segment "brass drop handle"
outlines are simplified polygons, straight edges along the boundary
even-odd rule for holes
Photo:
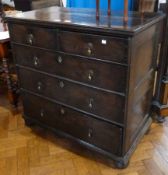
[[[37,87],[37,88],[40,92],[42,88],[42,83],[40,82],[38,82]]]
[[[89,108],[93,108],[93,101],[95,101],[91,98],[89,101]]]
[[[36,68],[39,64],[39,60],[37,56],[34,56],[33,61],[34,59],[34,66],[36,66]]]
[[[91,47],[90,49],[89,47],[87,51],[88,55],[91,55],[92,53]]]
[[[93,130],[91,129],[89,129],[88,133],[88,137],[91,138],[92,138],[93,134]]]
[[[65,114],[65,109],[61,108],[60,112],[62,116],[63,115]]]
[[[88,76],[88,80],[91,81],[93,79],[94,71],[93,70],[89,70]]]
[[[92,43],[88,43],[87,55],[88,53],[89,57],[92,53],[93,44]]]
[[[63,81],[61,81],[60,80],[59,85],[60,88],[64,88],[65,85]]]
[[[28,34],[27,40],[28,44],[32,45],[33,43],[34,38],[33,34]]]
[[[44,117],[44,112],[43,108],[40,112],[40,116],[43,117]]]
[[[62,64],[63,60],[61,56],[58,56],[57,61],[59,64]]]

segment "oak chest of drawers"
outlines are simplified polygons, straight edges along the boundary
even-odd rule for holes
[[[150,109],[153,92],[154,76],[160,28],[162,23],[163,15],[156,13],[144,13],[143,17],[138,13],[130,13],[127,25],[123,22],[122,13],[114,13],[109,19],[103,11],[99,23],[95,18],[93,10],[69,9],[53,7],[46,9],[18,14],[14,16],[9,16],[6,18],[8,22],[12,46],[18,74],[24,109],[24,118],[27,124],[35,123],[52,130],[93,150],[110,157],[115,160],[118,167],[122,167],[126,166],[131,155],[140,139],[148,129],[151,123],[150,113]]]

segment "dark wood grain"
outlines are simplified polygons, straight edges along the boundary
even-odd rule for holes
[[[84,34],[76,32],[70,32],[60,31],[59,34],[59,41],[60,45],[59,46],[59,50],[67,53],[71,53],[85,56],[98,58],[106,60],[115,61],[121,63],[127,63],[128,47],[128,41],[127,39],[119,38],[115,38],[106,36],[92,35]]]
[[[122,96],[106,92],[79,85],[78,84],[67,81],[60,78],[54,78],[47,75],[46,75],[20,68],[19,71],[19,76],[21,84],[21,88],[23,88],[36,93],[39,94],[46,96],[57,101],[71,106],[87,112],[93,114],[97,115],[108,120],[117,122],[121,124],[124,122],[124,106],[125,98]],[[52,86],[53,88],[50,87]]]
[[[38,27],[36,26],[28,26],[15,24],[10,26],[11,32],[10,34],[13,42],[25,44],[31,46],[43,47],[49,49],[56,49],[57,47],[57,42],[56,29],[36,28]]]
[[[21,22],[35,24],[39,24],[43,26],[48,26],[49,23],[52,27],[53,27],[57,25],[57,27],[61,28],[64,24],[64,28],[71,29],[79,29],[83,31],[87,30],[87,32],[96,30],[97,31],[112,33],[122,34],[127,36],[130,35],[141,32],[142,30],[146,29],[154,23],[164,18],[164,15],[160,15],[159,13],[144,13],[143,18],[141,18],[141,13],[135,12],[129,12],[128,15],[128,21],[126,26],[124,22],[123,21],[124,12],[120,11],[113,11],[110,19],[107,15],[107,10],[101,10],[101,17],[99,21],[97,21],[95,17],[95,12],[97,12],[93,9],[85,9],[71,8],[49,7],[51,8],[46,8],[41,10],[37,10],[28,12],[21,13],[12,16],[8,15],[6,18],[6,20],[14,22]]]
[[[95,119],[89,116],[82,114],[81,114],[63,106],[56,104],[35,96],[23,92],[24,102],[23,100],[24,108],[24,112],[26,117],[29,117],[51,127],[55,127],[59,130],[68,133],[72,136],[99,147],[114,154],[120,155],[121,153],[121,147],[119,146],[121,143],[121,139],[120,135],[122,134],[122,129],[119,128],[114,125],[109,124]],[[109,142],[109,138],[111,138],[110,140]]]
[[[151,122],[151,105],[153,93],[154,77],[154,71],[156,68],[156,58],[158,54],[159,33],[164,15],[160,13],[140,13],[128,12],[128,19],[123,20],[124,12],[112,12],[110,18],[107,14],[107,11],[100,10],[100,20],[95,19],[95,10],[83,9],[73,9],[52,7],[45,9],[20,14],[6,18],[9,24],[9,28],[12,38],[12,45],[17,67],[23,97],[25,112],[24,114],[27,125],[33,122],[41,126],[46,127],[52,130],[59,130],[65,134],[62,135],[72,135],[74,140],[115,160],[117,168],[123,168],[128,165],[129,159],[143,135],[149,129]],[[33,32],[33,41],[28,44],[25,37],[30,28]],[[15,32],[14,25],[20,31],[21,36],[15,36]],[[64,116],[60,115],[60,109]]]
[[[13,48],[15,51],[16,63],[23,66],[30,67],[37,70],[44,71],[44,72],[59,76],[80,82],[82,82],[88,84],[105,89],[122,93],[125,93],[126,85],[126,75],[128,67],[124,65],[111,64],[91,59],[89,59],[86,57],[81,57],[73,55],[69,55],[64,53],[58,52],[57,53],[45,51],[41,49],[27,47],[18,45],[14,45]]]
[[[153,92],[154,82],[154,73],[155,75],[157,57],[159,48],[157,44],[159,40],[159,36],[160,34],[159,32],[162,25],[159,23],[155,25],[154,25],[147,30],[140,34],[134,37],[132,41],[132,47],[131,64],[133,68],[133,69],[130,70],[130,82],[129,86],[128,105],[127,126],[126,132],[127,134],[126,139],[125,152],[127,152],[131,144],[132,144],[140,130],[142,125],[144,125],[144,121],[147,117],[151,116],[151,112]]]

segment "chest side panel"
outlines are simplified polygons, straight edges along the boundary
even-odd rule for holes
[[[156,64],[156,61],[158,45],[159,27],[160,29],[159,23],[157,23],[139,34],[132,39],[132,48],[130,58],[130,72],[128,100],[127,113],[126,129],[125,148],[125,152],[128,151],[128,150],[135,139],[138,135],[146,120],[151,114],[151,108],[153,93]]]

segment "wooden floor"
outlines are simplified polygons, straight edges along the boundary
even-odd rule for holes
[[[32,129],[26,127],[20,113],[14,114],[10,111],[10,107],[5,97],[0,94],[0,175],[168,175],[168,119],[163,125],[153,124],[150,133],[144,137],[131,159],[129,167],[127,169],[121,170],[114,169],[111,161],[97,155],[83,148],[71,144],[65,140],[57,137],[50,133],[40,128],[36,127]]]

